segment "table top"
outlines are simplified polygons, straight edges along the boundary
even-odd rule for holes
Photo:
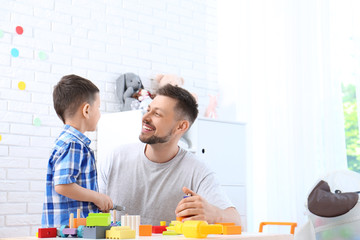
[[[225,240],[229,239],[250,240],[292,240],[294,239],[292,234],[276,234],[254,233],[243,233],[240,235],[207,235],[209,236],[205,239],[220,239]],[[190,239],[183,236],[184,235],[172,236],[164,236],[161,234],[154,234],[150,237],[141,237],[137,236],[136,239],[145,240],[163,239],[164,240],[181,240]],[[38,240],[41,238],[31,237],[16,237],[14,238],[0,238],[0,239],[15,240]],[[56,240],[63,239],[65,238],[61,238],[57,237],[59,238],[42,238],[40,239],[49,240]]]

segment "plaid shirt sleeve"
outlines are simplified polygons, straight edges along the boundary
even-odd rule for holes
[[[63,151],[54,164],[54,185],[63,184],[68,184],[77,182],[78,177],[81,170],[82,160],[87,158],[84,155],[84,147],[82,144],[75,142],[71,142],[65,150]]]

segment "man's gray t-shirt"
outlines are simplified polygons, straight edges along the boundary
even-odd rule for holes
[[[209,170],[203,162],[199,161],[195,155],[181,148],[173,159],[165,163],[156,163],[151,161],[145,156],[144,152],[146,144],[140,143],[123,145],[111,152],[106,159],[101,159],[98,163],[99,189],[101,193],[109,195],[115,204],[127,207],[125,213],[131,215],[141,215],[141,224],[159,225],[161,221],[170,221],[176,219],[175,210],[178,204],[183,198],[184,194],[181,188],[187,187],[201,196],[210,203],[222,209],[234,206],[224,193],[215,177],[215,173]]]

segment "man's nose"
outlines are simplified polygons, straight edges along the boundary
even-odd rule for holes
[[[150,116],[149,112],[145,112],[142,118],[142,121],[145,122],[149,122],[149,116]]]

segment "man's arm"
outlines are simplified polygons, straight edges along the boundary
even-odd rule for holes
[[[89,202],[93,202],[101,211],[105,212],[109,212],[109,210],[113,208],[113,203],[110,197],[104,194],[88,189],[82,187],[75,183],[72,183],[68,184],[60,184],[55,186],[55,190],[57,193],[72,199],[79,201]]]
[[[202,220],[206,221],[211,224],[218,222],[232,222],[236,224],[236,225],[240,225],[241,223],[240,215],[235,208],[231,207],[225,209],[221,209],[209,203],[202,197],[184,186],[183,191],[186,195],[190,193],[192,197],[183,198],[179,203],[175,211],[176,217],[184,217],[184,220]]]

